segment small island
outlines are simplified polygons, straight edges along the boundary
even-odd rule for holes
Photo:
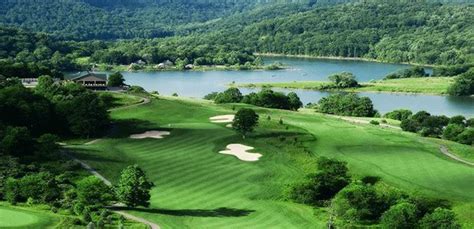
[[[389,79],[373,81],[365,83],[360,83],[357,87],[339,88],[329,88],[327,87],[333,83],[330,81],[302,81],[284,82],[266,83],[244,84],[237,84],[232,86],[251,88],[277,88],[298,89],[322,91],[332,91],[334,90],[352,92],[379,92],[402,93],[411,93],[430,94],[443,95],[448,94],[448,88],[454,81],[454,77],[425,77],[423,78]]]
[[[232,84],[233,87],[260,88],[275,88],[298,89],[322,91],[335,91],[358,92],[378,92],[401,93],[413,93],[441,95],[468,96],[472,95],[472,79],[474,75],[474,71],[470,70],[448,71],[441,67],[436,69],[432,75],[426,73],[422,67],[417,66],[389,74],[381,80],[359,83],[354,74],[347,72],[338,73],[329,76],[327,81],[303,81],[283,82],[261,83],[239,84]],[[466,69],[462,66],[452,67],[450,69]]]

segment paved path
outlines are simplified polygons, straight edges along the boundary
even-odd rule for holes
[[[160,227],[158,225],[144,219],[127,213],[126,212],[118,211],[113,211],[116,213],[123,216],[128,219],[135,221],[140,222],[147,225],[152,229],[160,229]]]
[[[82,167],[95,176],[103,181],[106,185],[111,186],[112,186],[112,184],[108,179],[103,176],[90,166],[84,162],[74,157],[69,153],[67,151],[63,151],[63,155],[64,154],[73,160],[79,163]],[[123,216],[128,219],[148,225],[151,229],[161,229],[158,225],[147,220],[139,217],[134,216],[125,212],[116,210],[112,210],[113,212]]]
[[[451,153],[448,148],[444,145],[441,145],[440,147],[440,151],[445,155],[459,162],[472,166],[474,166],[474,163],[472,162],[470,162],[460,158],[457,156]]]
[[[150,103],[150,99],[146,97],[141,97],[142,99],[143,100],[138,103],[133,104],[125,106],[116,107],[116,108],[109,109],[109,111],[124,109],[137,106],[144,105]]]
[[[106,185],[111,186],[112,186],[112,183],[107,179],[90,166],[84,162],[78,159],[73,156],[68,152],[64,150],[63,149],[63,154],[70,158],[74,161],[78,163],[85,169],[92,174],[103,181]]]
[[[95,176],[103,181],[106,185],[111,186],[112,186],[112,183],[107,179],[86,163],[74,157],[69,153],[67,151],[63,151],[63,154],[80,164],[82,167]],[[128,219],[148,225],[151,229],[160,229],[159,225],[158,225],[147,220],[130,214],[122,211],[114,210],[112,211],[115,213],[121,215]],[[111,109],[108,111],[127,108],[138,106],[146,104],[150,102],[149,98],[142,97],[142,101],[139,103],[126,106],[117,108]],[[95,143],[101,140],[102,139],[95,139],[95,140],[85,143],[85,145],[90,145]]]

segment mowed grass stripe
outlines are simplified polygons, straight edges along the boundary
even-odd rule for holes
[[[110,176],[116,176],[111,169],[118,173],[118,167],[130,163],[138,163],[148,174],[150,179],[158,185],[152,192],[152,207],[177,211],[185,215],[133,212],[155,222],[164,228],[320,228],[326,227],[327,213],[323,212],[315,215],[310,207],[283,201],[285,186],[304,179],[305,174],[314,170],[314,154],[340,158],[347,161],[352,174],[357,177],[368,175],[380,176],[383,181],[408,191],[415,191],[436,197],[447,197],[453,200],[461,199],[468,202],[474,197],[472,184],[466,182],[471,180],[473,170],[445,159],[435,151],[437,146],[418,142],[420,138],[414,135],[406,134],[393,130],[382,130],[378,127],[355,125],[316,114],[306,114],[275,110],[257,109],[273,117],[272,121],[260,120],[262,124],[255,135],[244,140],[224,125],[209,123],[209,117],[217,115],[235,113],[231,105],[218,106],[213,105],[162,99],[152,101],[147,107],[139,107],[129,111],[113,111],[112,116],[117,119],[136,119],[149,122],[140,128],[153,130],[160,126],[166,128],[171,122],[172,134],[164,139],[132,140],[127,138],[98,142],[97,152],[88,152],[119,161],[112,163],[93,163]],[[307,153],[293,153],[289,144],[282,148],[279,137],[285,130],[275,117],[282,117],[285,124],[292,124],[287,132],[293,132],[302,129],[314,136],[318,140],[305,143],[311,152]],[[251,163],[241,161],[232,156],[218,154],[228,143],[242,143],[258,148],[254,151],[263,153],[264,157],[259,162]],[[251,214],[238,216],[201,216],[190,213],[185,209],[204,210],[204,213],[220,207],[253,210]],[[118,153],[110,153],[111,148]],[[247,105],[235,105],[242,108]],[[444,192],[452,193],[447,196]]]

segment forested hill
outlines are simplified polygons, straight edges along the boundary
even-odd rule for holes
[[[260,1],[238,0],[231,1],[211,0],[92,0],[48,0],[34,1],[20,0],[16,1],[0,0],[0,24],[19,27],[37,32],[47,32],[64,39],[84,40],[97,39],[107,40],[116,39],[165,37],[174,35],[174,31],[181,26],[192,23],[200,23],[252,9],[257,5],[266,5],[280,2],[280,0],[264,0]],[[330,2],[335,0],[325,0]]]
[[[474,43],[474,5],[464,5],[452,4],[444,5],[437,3],[408,3],[376,1],[361,3],[354,3],[322,8],[317,8],[301,13],[297,13],[273,19],[268,19],[247,25],[238,31],[231,29],[235,21],[221,22],[218,27],[222,28],[217,36],[226,36],[223,42],[240,44],[255,52],[300,55],[352,57],[363,57],[392,62],[412,62],[430,64],[460,64],[468,62],[474,62],[474,54],[472,50]]]
[[[59,38],[79,40],[101,39],[106,40],[121,38],[146,38],[172,36],[175,28],[181,25],[193,22],[203,22],[244,10],[249,4],[240,4],[229,1],[198,1],[138,0],[105,1],[99,0],[69,0],[13,1],[1,0],[0,11],[0,23],[11,26],[16,26],[38,32],[48,32]]]
[[[19,27],[37,32],[46,32],[63,39],[85,40],[96,39],[104,40],[138,38],[152,38],[173,36],[182,26],[210,22],[217,19],[252,10],[261,6],[278,5],[290,5],[315,6],[350,2],[355,0],[46,0],[36,1],[20,0],[16,1],[6,0],[0,0],[0,24]],[[288,12],[282,11],[283,16]]]

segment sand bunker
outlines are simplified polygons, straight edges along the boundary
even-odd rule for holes
[[[262,158],[262,155],[258,153],[254,153],[246,152],[255,148],[247,146],[240,144],[229,144],[228,146],[227,144],[227,149],[219,152],[221,154],[232,155],[243,161],[258,161],[261,156]]]
[[[160,139],[164,138],[164,136],[170,135],[170,132],[166,131],[148,131],[141,134],[135,134],[130,136],[130,138],[135,139],[142,139],[149,138]]]
[[[211,122],[214,123],[232,123],[234,119],[235,115],[223,115],[219,116],[215,116],[210,118]]]

